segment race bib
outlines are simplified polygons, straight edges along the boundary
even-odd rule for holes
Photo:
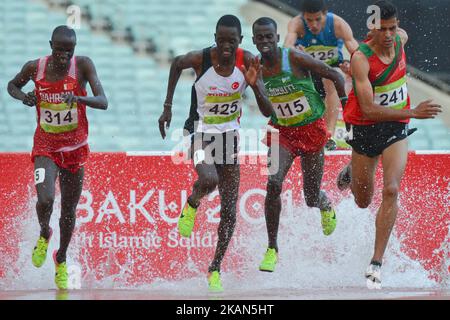
[[[381,105],[381,106],[399,110],[404,108],[407,104],[408,95],[406,77],[404,77],[394,82],[384,86],[376,86],[374,90],[374,100],[375,104]]]
[[[311,108],[303,92],[299,91],[291,94],[273,97],[269,97],[277,117],[277,124],[285,126],[290,126],[294,125],[303,121],[307,118],[313,115]]]
[[[241,109],[241,94],[238,92],[230,96],[206,96],[205,101],[204,107],[205,109],[203,121],[206,124],[221,124],[229,122],[239,118]]]
[[[34,175],[35,181],[35,185],[39,184],[43,182],[44,182],[45,178],[45,168],[39,168],[35,170]]]
[[[348,134],[346,128],[345,122],[343,120],[339,119],[336,122],[335,130],[334,135],[333,137],[336,143],[336,144],[339,148],[343,148],[345,149],[351,147],[346,143],[346,139]]]
[[[66,103],[54,104],[46,102],[40,102],[40,126],[45,132],[50,133],[61,133],[70,131],[75,130],[78,126],[78,118],[77,105],[78,104],[74,103],[71,109]]]
[[[305,48],[305,51],[311,55],[315,60],[318,60],[330,65],[336,64],[339,60],[339,54],[338,47],[324,46],[312,46]]]

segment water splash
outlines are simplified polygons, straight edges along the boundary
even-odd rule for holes
[[[223,272],[223,284],[233,292],[237,292],[274,289],[285,290],[344,288],[365,288],[364,273],[372,254],[375,230],[375,216],[370,210],[357,208],[352,198],[348,198],[341,201],[336,208],[338,220],[338,224],[334,233],[327,237],[322,234],[318,209],[303,207],[295,208],[291,211],[282,213],[280,229],[278,237],[280,252],[276,273],[259,273],[258,266],[266,248],[267,239],[265,225],[251,226],[246,231],[243,246],[231,248],[225,258],[239,254],[248,257],[241,269]],[[39,269],[32,266],[30,257],[31,251],[38,236],[38,225],[34,210],[35,198],[30,196],[29,205],[20,224],[20,253],[15,265],[0,282],[1,287],[8,290],[54,289],[53,277],[54,267],[51,258]],[[84,276],[82,280],[82,288],[139,289],[175,293],[193,297],[206,288],[206,274],[181,281],[172,281],[156,278],[152,283],[132,286],[127,284],[127,277],[132,273],[133,261],[130,254],[126,263],[121,265],[118,274],[106,276],[99,280],[93,276],[92,270],[87,270],[89,258],[88,254],[80,245],[71,244],[68,254],[68,264],[81,265],[84,269]],[[429,278],[429,274],[418,261],[412,260],[402,252],[400,240],[393,233],[386,252],[382,271],[384,288],[437,288],[439,284]],[[49,247],[49,255],[57,248],[59,241],[59,221],[60,203],[56,200],[50,224],[54,231],[54,236]],[[105,252],[110,258],[107,264],[99,267],[105,269],[103,274],[108,275],[108,266],[120,264],[114,258],[114,252]],[[188,269],[196,265],[192,260]]]

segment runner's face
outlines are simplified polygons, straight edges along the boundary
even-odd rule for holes
[[[375,29],[374,32],[374,37],[373,37],[377,44],[383,47],[388,48],[389,48],[393,47],[395,38],[397,31],[398,25],[398,21],[396,17],[386,20],[381,20],[380,27],[380,29]]]
[[[324,12],[320,11],[320,12],[313,13],[305,12],[304,11],[303,16],[309,29],[310,29],[313,34],[318,34],[322,31],[323,27],[326,17],[326,12]]]
[[[276,31],[275,27],[272,23],[268,25],[255,25],[253,31],[253,42],[256,46],[258,51],[260,52],[262,56],[273,55],[277,49],[277,45],[279,41],[279,36]]]
[[[69,64],[70,60],[73,56],[75,47],[76,45],[76,41],[74,37],[56,36],[50,43],[52,50],[52,56],[57,66],[62,68],[67,66]]]
[[[343,62],[340,66],[341,70],[346,74],[350,74],[350,63],[347,61]]]
[[[219,26],[215,35],[215,39],[218,51],[219,56],[223,58],[228,59],[234,56],[238,47],[242,40],[242,36],[239,33],[237,28],[235,27]]]

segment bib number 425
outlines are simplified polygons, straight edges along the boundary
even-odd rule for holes
[[[229,103],[221,104],[217,104],[209,110],[209,112],[214,114],[215,115],[230,115],[236,112],[238,108],[238,101],[235,101],[230,104]]]

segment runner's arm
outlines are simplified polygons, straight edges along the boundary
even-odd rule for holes
[[[384,107],[374,103],[374,97],[371,83],[368,76],[370,67],[366,57],[361,52],[356,52],[353,56],[351,62],[351,68],[353,77],[355,81],[355,89],[357,93],[357,98],[363,115],[365,119],[378,122],[403,120],[411,118],[423,119],[432,118],[440,112],[442,107],[436,104],[432,104],[430,99],[419,104],[419,106],[414,109],[404,110],[397,110]]]
[[[158,121],[160,133],[163,139],[166,137],[165,129],[169,129],[171,121],[172,115],[172,103],[175,90],[177,84],[183,70],[193,68],[198,76],[200,74],[203,57],[202,49],[198,51],[192,51],[186,54],[175,57],[172,63],[170,68],[166,98],[163,107],[163,111]]]
[[[323,62],[316,60],[309,55],[295,49],[291,49],[290,58],[294,65],[318,75],[322,78],[330,79],[334,84],[339,97],[344,101],[347,96],[345,90],[345,81],[339,72],[334,69]],[[345,104],[345,102],[342,103]]]
[[[38,61],[36,60],[34,61],[30,61],[25,64],[22,69],[8,84],[8,92],[12,97],[21,101],[28,106],[33,106],[37,104],[37,99],[33,91],[26,94],[21,89],[31,80],[35,77],[37,70],[37,65]]]
[[[298,38],[302,38],[303,36],[303,25],[301,22],[300,24],[301,20],[300,16],[296,16],[289,21],[288,26],[288,31],[285,38],[284,43],[284,47],[288,48],[290,47],[294,47],[296,42]]]
[[[201,50],[197,51],[192,51],[186,54],[175,57],[171,65],[168,82],[167,92],[165,101],[164,105],[171,105],[173,98],[176,86],[183,70],[193,68],[198,76],[200,71],[202,62],[202,56],[203,54]]]
[[[87,97],[81,96],[75,97],[77,101],[93,108],[98,109],[106,110],[108,106],[108,102],[106,97],[101,83],[99,79],[97,74],[96,69],[91,59],[87,57],[78,57],[79,68],[82,73],[84,78],[89,84],[92,90],[94,97]],[[71,104],[70,97],[68,100],[69,104]]]
[[[335,16],[335,29],[336,37],[342,39],[343,39],[345,45],[350,55],[357,50],[358,46],[359,46],[358,42],[354,39],[352,30],[348,23],[343,19],[341,17]]]
[[[245,50],[244,57],[244,67],[243,65],[245,79],[254,92],[257,103],[260,110],[262,114],[266,117],[271,116],[274,112],[272,105],[268,98],[266,94],[265,88],[262,77],[262,67],[260,63],[259,58],[255,57],[249,52]]]

